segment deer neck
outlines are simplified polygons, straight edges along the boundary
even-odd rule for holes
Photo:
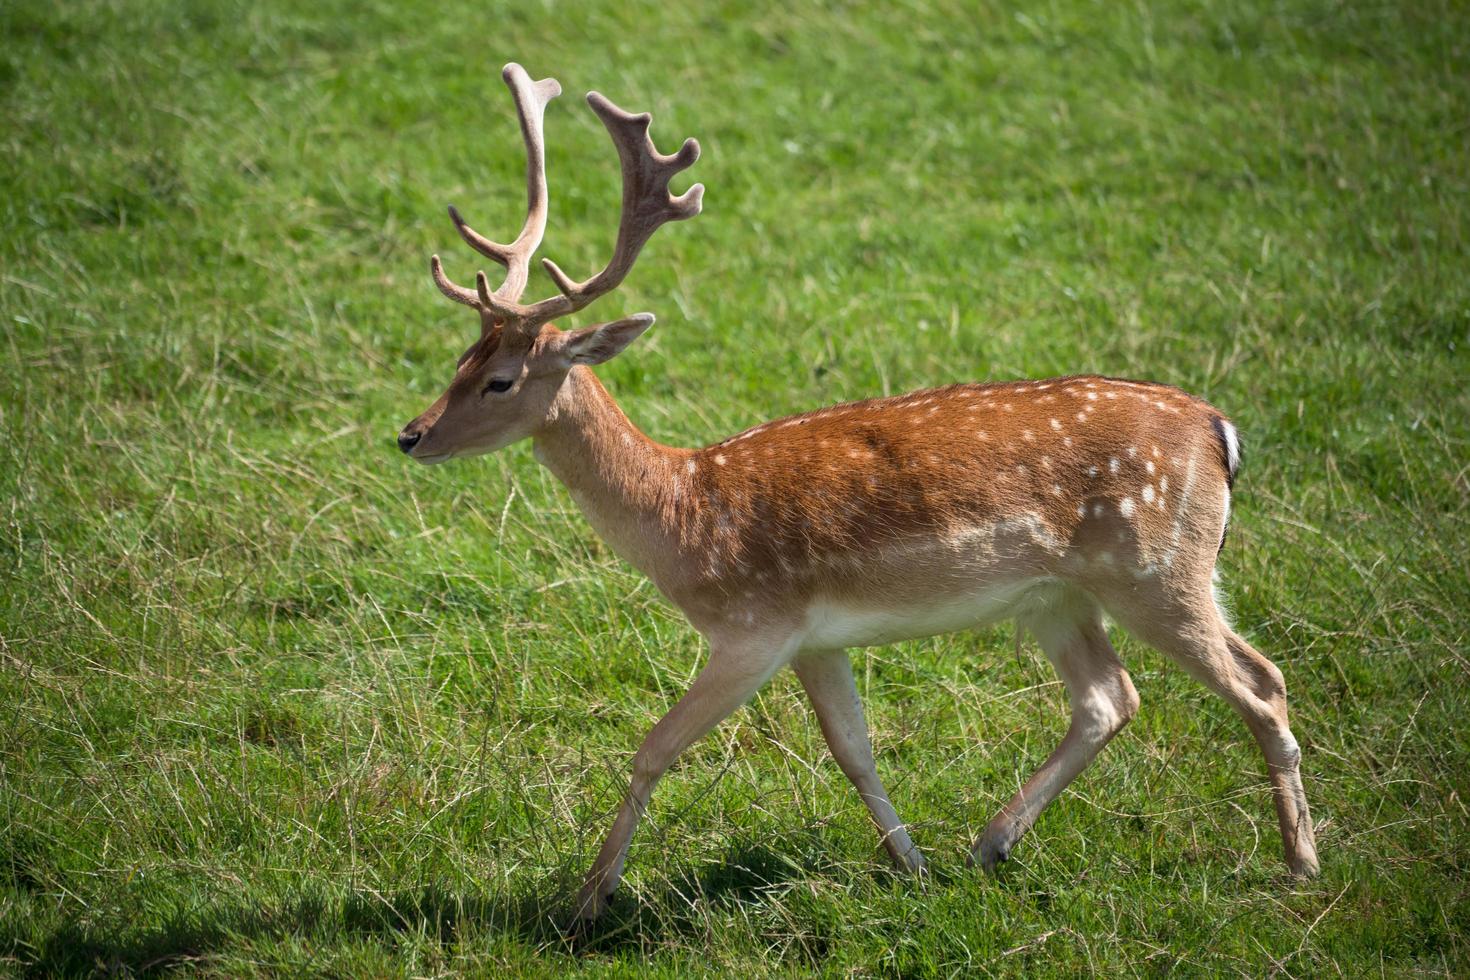
[[[589,368],[573,366],[557,397],[548,421],[533,437],[534,455],[566,486],[593,528],[624,558],[658,582],[666,570],[662,566],[675,551],[679,474],[691,451],[661,445],[644,434],[630,421]]]

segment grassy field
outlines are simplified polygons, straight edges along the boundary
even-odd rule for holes
[[[0,489],[0,972],[322,976],[546,973],[938,976],[976,974],[1464,975],[1470,971],[1470,396],[1470,12],[1451,2],[1097,2],[718,5],[174,0],[51,4],[0,4]],[[403,461],[391,437],[441,389],[476,325],[432,289],[425,259],[438,250],[461,280],[474,268],[442,211],[452,201],[493,237],[519,226],[524,159],[498,66],[511,59],[566,86],[547,116],[553,221],[544,252],[578,275],[607,256],[618,194],[614,152],[579,94],[592,87],[654,116],[660,145],[699,136],[705,215],[662,231],[602,318],[649,308],[660,324],[601,375],[635,421],[664,442],[699,445],[783,412],[954,381],[1093,371],[1179,383],[1234,415],[1247,449],[1224,571],[1240,628],[1286,671],[1325,873],[1307,885],[1285,879],[1262,760],[1234,714],[1150,650],[1117,636],[1144,701],[1139,718],[1043,817],[996,878],[965,869],[963,849],[1065,729],[1065,696],[1045,660],[1008,627],[853,653],[885,780],[935,871],[922,887],[895,878],[789,673],[687,756],[659,788],[608,921],[575,943],[559,927],[622,791],[633,748],[699,668],[698,636],[596,538],[527,448],[429,470]]]

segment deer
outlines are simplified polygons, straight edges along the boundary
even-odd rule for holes
[[[451,206],[448,214],[464,243],[505,270],[498,287],[480,270],[472,290],[448,279],[438,254],[429,260],[432,279],[444,296],[479,313],[480,335],[461,356],[446,391],[396,436],[400,450],[422,465],[490,453],[529,439],[536,459],[565,486],[591,526],[620,557],[642,572],[708,643],[707,659],[687,691],[648,732],[633,757],[625,795],[577,897],[576,922],[598,918],[619,884],[631,840],[660,779],[684,750],[725,721],[782,668],[791,667],[808,697],[833,758],[858,793],[898,871],[923,876],[927,866],[879,777],[848,651],[1012,620],[1033,637],[1065,686],[1071,717],[1059,746],[996,814],[969,850],[969,863],[996,870],[1047,807],[1133,718],[1141,701],[1104,625],[1104,616],[1184,669],[1238,712],[1265,758],[1288,870],[1300,878],[1318,873],[1316,846],[1281,670],[1231,628],[1217,594],[1215,564],[1222,549],[1242,450],[1235,425],[1207,402],[1171,385],[1094,375],[965,384],[850,402],[769,421],[697,450],[659,444],[631,422],[591,369],[623,351],[655,322],[648,312],[566,331],[552,324],[619,288],[654,231],[702,212],[703,184],[674,196],[668,181],[695,163],[700,145],[691,137],[673,155],[660,154],[650,137],[651,115],[628,113],[594,90],[585,97],[615,145],[622,175],[621,212],[610,261],[589,279],[574,281],[548,258],[541,263],[558,292],[528,305],[521,301],[548,219],[543,115],[561,86],[510,63],[501,73],[515,104],[527,158],[527,217],[508,246],[483,237]]]

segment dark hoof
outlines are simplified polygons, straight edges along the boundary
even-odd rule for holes
[[[570,937],[581,936],[607,912],[611,902],[611,893],[603,894],[598,890],[584,888],[578,896],[575,913],[567,924],[564,931]]]
[[[1011,844],[1003,839],[987,835],[980,840],[972,850],[970,863],[974,866],[977,862],[986,873],[993,873],[998,865],[1008,860],[1011,850]]]

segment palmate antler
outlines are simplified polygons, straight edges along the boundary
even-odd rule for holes
[[[694,138],[687,139],[674,155],[659,154],[649,135],[650,113],[628,114],[597,92],[588,93],[587,101],[609,132],[620,156],[623,184],[622,209],[613,257],[601,271],[581,283],[573,280],[548,258],[541,261],[561,293],[526,306],[519,302],[527,282],[530,260],[543,238],[547,215],[547,193],[544,166],[543,116],[546,103],[560,93],[560,86],[553,78],[533,82],[519,64],[507,64],[502,74],[515,99],[527,150],[528,215],[520,236],[508,247],[488,240],[467,226],[453,206],[449,213],[464,240],[482,254],[506,266],[507,275],[500,287],[492,291],[485,272],[477,272],[475,291],[458,285],[446,278],[438,254],[431,257],[431,270],[437,287],[452,300],[479,309],[486,330],[497,324],[516,332],[531,333],[553,319],[576,312],[621,284],[645,243],[664,222],[688,219],[700,213],[704,186],[697,183],[677,198],[669,193],[668,180],[697,161],[700,147]]]

